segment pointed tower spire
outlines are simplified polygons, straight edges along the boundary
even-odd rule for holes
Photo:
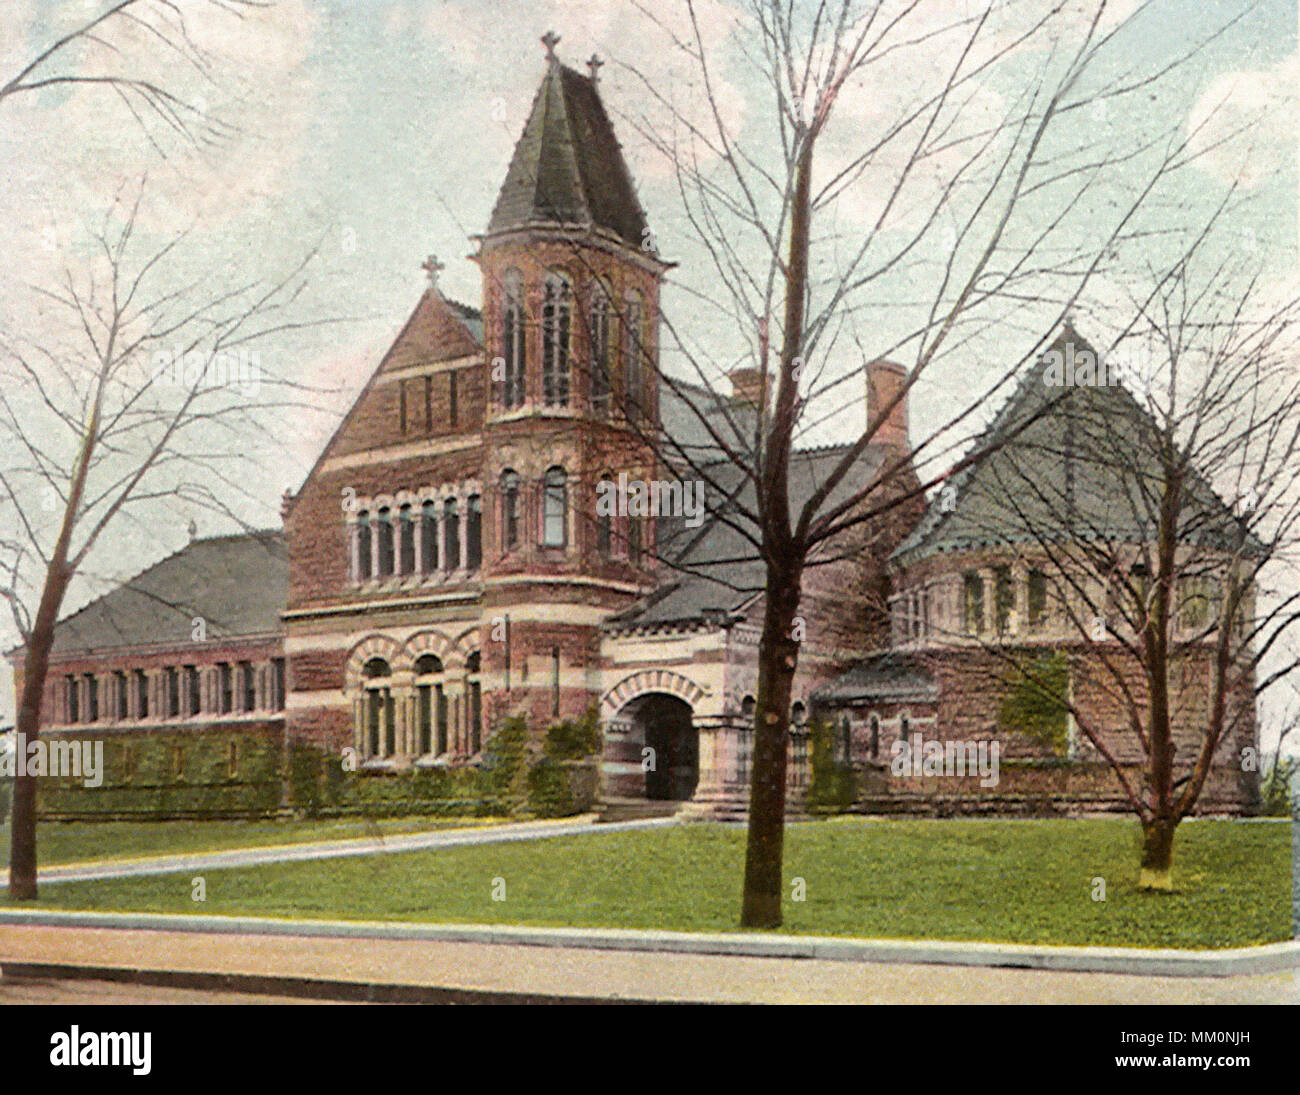
[[[562,64],[554,53],[559,37],[550,31],[541,39],[547,48],[548,66],[514,153],[488,227],[487,236],[527,227],[560,225],[604,229],[640,251],[647,237],[645,218],[634,190],[631,176],[598,91],[595,76],[600,62],[587,64],[593,77],[586,77]]]

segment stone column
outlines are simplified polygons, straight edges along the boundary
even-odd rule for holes
[[[451,678],[444,681],[444,688],[448,725],[448,751],[456,756],[466,754],[468,750],[468,737],[463,717],[465,692],[463,680]]]

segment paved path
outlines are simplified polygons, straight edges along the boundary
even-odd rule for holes
[[[483,995],[626,1000],[781,1003],[1110,1003],[1133,1004],[1218,1003],[1300,1003],[1300,979],[1295,972],[1223,978],[1174,978],[1047,971],[695,954],[612,951],[480,943],[74,928],[0,923],[0,962],[227,975],[246,978],[295,978],[383,986],[421,986]],[[271,979],[257,991],[279,996]]]
[[[39,869],[39,884],[171,874],[256,866],[266,864],[380,854],[390,854],[466,846],[653,828],[676,824],[675,818],[660,818],[596,825],[592,814],[576,819],[525,822],[463,829],[446,829],[410,834],[179,854],[124,860],[111,860]],[[0,875],[0,890],[7,888],[7,880]]]

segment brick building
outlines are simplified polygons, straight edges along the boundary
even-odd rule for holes
[[[1144,787],[1143,753],[1131,719],[1146,720],[1147,687],[1138,642],[1136,589],[1148,594],[1159,501],[1153,419],[1112,372],[1098,375],[1097,382],[1058,387],[1050,370],[1066,357],[1101,359],[1068,323],[973,445],[992,454],[961,471],[940,492],[889,560],[890,643],[814,693],[815,707],[837,725],[841,759],[849,759],[862,776],[859,809],[906,811],[1030,811],[1129,808],[1111,767],[1079,725],[1081,717],[1120,763],[1133,787]],[[1243,526],[1204,480],[1193,473],[1177,523],[1179,544],[1169,681],[1177,775],[1187,775],[1209,721],[1220,585],[1236,552],[1252,550]],[[1249,812],[1258,800],[1257,776],[1242,764],[1243,749],[1256,747],[1254,679],[1247,650],[1242,677],[1226,689],[1228,717],[1199,806],[1202,812]],[[926,741],[998,744],[1002,763],[996,788],[978,788],[979,779],[924,776],[895,763],[900,743],[918,735]],[[1253,612],[1248,603],[1235,622],[1239,649]]]
[[[129,741],[162,736],[175,759],[146,796],[122,794],[122,812],[188,812],[159,787],[197,782],[184,760],[188,748],[204,758],[208,808],[226,792],[236,813],[275,808],[264,765],[296,742],[354,756],[364,776],[475,765],[503,716],[524,715],[536,740],[553,723],[596,709],[602,728],[600,799],[611,812],[656,800],[706,816],[738,816],[747,799],[764,571],[725,516],[750,487],[715,439],[753,423],[762,384],[754,370],[737,370],[725,395],[660,374],[658,293],[665,274],[595,80],[563,65],[552,53],[475,258],[483,275],[480,309],[448,299],[437,287],[437,261],[427,262],[430,283],[299,489],[284,499],[282,531],[198,541],[60,624],[45,706],[47,728],[58,734],[101,733],[123,744],[109,764],[131,765]],[[882,746],[907,721],[963,734],[993,733],[989,720],[944,677],[966,650],[927,668],[908,661],[935,633],[914,623],[956,612],[949,585],[974,563],[935,543],[934,523],[919,503],[864,531],[853,557],[815,562],[805,580],[803,643],[791,737],[790,802],[798,809],[809,778],[807,716],[813,699],[851,728],[851,752],[871,781]],[[888,489],[913,486],[905,398],[839,489],[845,494],[873,481],[882,467],[905,464]],[[791,499],[798,505],[846,451],[834,446],[796,451],[791,460]],[[611,483],[659,485],[663,512],[596,504]],[[883,361],[867,367],[867,405],[889,402],[905,373]],[[241,798],[240,749],[252,750],[259,766]],[[927,607],[890,620],[885,603],[909,604],[919,594]],[[686,504],[699,483],[701,511]]]

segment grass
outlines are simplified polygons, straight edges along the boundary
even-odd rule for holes
[[[1136,889],[1138,828],[1128,820],[938,821],[839,819],[791,826],[787,831],[785,931],[845,936],[1054,944],[1221,948],[1290,939],[1290,825],[1209,821],[1180,827],[1175,848],[1175,890],[1165,895]],[[745,836],[741,828],[696,825],[659,829],[207,872],[204,913],[282,917],[640,928],[703,931],[736,930]],[[41,907],[195,913],[189,877],[172,876],[45,886]],[[1093,901],[1094,878],[1105,878],[1105,901]],[[804,879],[805,901],[791,900],[796,877]],[[496,879],[504,879],[505,900],[491,899]]]
[[[129,859],[150,856],[368,837],[495,823],[489,819],[411,817],[377,820],[354,818],[302,821],[180,821],[158,822],[38,822],[37,843],[39,862],[41,867],[114,859]],[[0,868],[8,868],[10,847],[8,823],[0,824]]]

